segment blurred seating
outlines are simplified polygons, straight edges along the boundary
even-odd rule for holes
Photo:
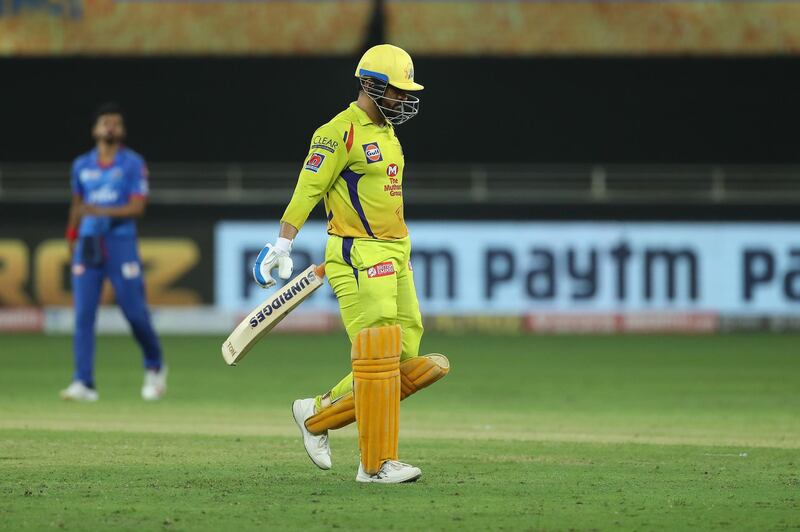
[[[500,165],[462,164],[420,164],[412,164],[406,169],[404,195],[417,204],[471,203],[476,204],[574,203],[749,203],[780,204],[800,202],[800,165],[634,165],[518,164]],[[151,167],[151,201],[159,203],[192,204],[285,204],[295,184],[299,165],[283,163],[244,164],[154,163]],[[0,163],[0,202],[26,201],[64,203],[69,198],[69,164]]]

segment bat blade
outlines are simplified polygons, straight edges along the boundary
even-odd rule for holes
[[[222,356],[227,364],[232,366],[237,364],[252,348],[260,339],[270,331],[303,301],[322,285],[324,274],[324,265],[317,266],[312,264],[311,266],[288,282],[248,314],[231,333],[221,347]]]

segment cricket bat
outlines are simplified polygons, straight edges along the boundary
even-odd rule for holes
[[[324,263],[320,266],[312,265],[300,274],[289,281],[245,317],[232,332],[222,346],[221,350],[223,358],[228,365],[233,366],[237,364],[263,336],[270,332],[274,327],[303,301],[322,285],[325,272]]]

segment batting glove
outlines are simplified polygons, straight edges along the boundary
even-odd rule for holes
[[[293,262],[290,256],[292,241],[285,238],[279,237],[275,245],[267,243],[258,256],[253,267],[253,275],[257,284],[263,288],[269,288],[276,285],[276,280],[272,277],[271,272],[274,268],[278,267],[278,276],[282,279],[290,279],[293,269]]]

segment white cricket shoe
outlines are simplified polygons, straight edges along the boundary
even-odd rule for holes
[[[83,382],[75,380],[68,387],[60,392],[61,400],[84,402],[95,402],[99,400],[99,395],[97,391],[88,387]]]
[[[313,434],[309,432],[305,425],[305,421],[315,414],[315,398],[308,398],[306,399],[299,399],[294,401],[292,407],[293,416],[301,432],[305,449],[309,457],[314,464],[321,469],[326,470],[330,469],[332,464],[330,449],[327,431],[321,434]]]
[[[421,470],[414,466],[394,460],[386,460],[383,464],[380,470],[374,475],[370,475],[366,474],[363,468],[363,464],[359,463],[359,469],[356,478],[356,482],[371,483],[385,483],[389,484],[398,483],[411,482],[415,481],[421,477]]]
[[[149,370],[145,370],[143,385],[141,391],[141,398],[147,401],[153,401],[161,399],[165,395],[167,388],[167,366],[163,366],[159,371]]]

